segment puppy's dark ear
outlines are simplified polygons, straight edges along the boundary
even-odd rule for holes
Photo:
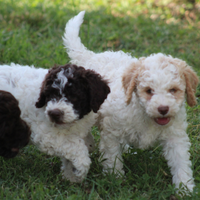
[[[41,91],[43,90],[41,87],[40,95],[37,102],[35,104],[36,108],[42,108],[46,103],[46,96],[44,92],[45,91]]]
[[[107,97],[107,96],[110,92],[110,89],[106,80],[102,80],[104,79],[98,74],[91,70],[87,70],[86,77],[89,85],[90,91],[90,105],[92,110],[93,110],[96,114],[99,109],[101,105]]]
[[[49,71],[45,77],[44,81],[42,83],[39,96],[38,100],[35,104],[36,108],[42,108],[46,103],[45,86],[46,88],[47,79],[49,75]]]
[[[57,71],[58,71],[58,67],[56,65],[50,69],[49,70],[45,77],[43,82],[42,83],[40,93],[38,100],[35,104],[36,107],[39,108],[43,108],[41,107],[45,106],[46,102],[46,91],[45,91],[49,84],[50,86],[53,82],[54,77]]]
[[[50,75],[51,70],[49,70],[45,77],[43,82],[42,83],[39,96],[38,100],[35,104],[36,108],[43,108],[41,107],[45,106],[46,102],[45,87],[46,88],[47,81]]]

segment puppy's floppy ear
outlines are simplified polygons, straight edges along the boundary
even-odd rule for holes
[[[48,83],[51,82],[51,78],[53,73],[54,73],[55,69],[57,69],[57,66],[55,66],[50,69],[49,70],[45,77],[43,82],[42,83],[39,96],[38,100],[35,104],[36,107],[39,108],[43,108],[41,107],[45,106],[46,102],[46,98],[45,91],[46,88]]]
[[[184,77],[185,77],[186,87],[187,102],[190,107],[191,107],[195,106],[197,102],[196,101],[195,92],[196,94],[196,89],[198,85],[199,81],[199,79],[197,75],[194,71],[186,62],[181,60],[177,58],[173,59],[172,63],[176,65],[181,73],[183,73]]]
[[[187,66],[183,72],[185,79],[186,83],[186,87],[187,101],[188,105],[191,107],[195,106],[197,102],[196,101],[195,92],[196,94],[196,89],[198,85],[199,81],[198,77],[194,71],[193,71],[191,67]]]
[[[45,77],[44,81],[42,83],[39,96],[38,100],[35,104],[36,108],[42,108],[46,103],[45,86],[46,88],[47,77],[49,76],[49,72]]]
[[[126,103],[129,104],[132,98],[132,92],[136,90],[137,78],[139,73],[140,63],[139,61],[135,63],[132,63],[130,67],[126,70],[122,77],[122,83],[125,91],[126,99],[127,97]]]
[[[102,80],[104,79],[98,74],[91,70],[87,70],[85,77],[86,77],[89,86],[90,92],[90,105],[92,110],[93,110],[96,114],[99,109],[101,105],[107,97],[107,96],[110,92],[110,89],[106,80]]]
[[[35,104],[36,108],[41,108],[45,105],[46,101],[46,97],[44,92],[43,92],[41,87],[40,95],[37,102]]]

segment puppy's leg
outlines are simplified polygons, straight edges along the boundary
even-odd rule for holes
[[[64,177],[71,177],[69,178],[71,182],[80,182],[82,181],[79,176],[78,178],[76,175],[76,171],[77,169],[75,168],[70,160],[63,158],[62,159],[62,165],[63,163],[62,169]],[[89,153],[93,152],[95,148],[95,142],[93,137],[91,133],[92,132],[88,132],[88,135],[84,138],[83,139],[85,143],[86,147],[87,146]]]
[[[75,145],[72,146],[72,144],[69,146],[71,146],[66,155],[66,156],[61,158],[62,160],[62,165],[61,169],[62,171],[63,177],[71,181],[72,182],[82,182],[82,181],[86,176],[89,170],[89,169],[91,162],[90,158],[89,157],[88,149],[83,140],[79,138]]]
[[[79,178],[78,181],[76,176],[75,176],[73,171],[75,171],[75,169],[72,164],[72,162],[67,159],[63,157],[62,159],[61,157],[62,165],[61,169],[63,174],[63,178],[66,178],[72,182],[79,182]]]
[[[85,141],[85,145],[87,146],[89,153],[92,153],[95,149],[95,142],[92,134],[90,133],[92,132],[88,132],[88,135],[84,138],[82,139]]]
[[[71,161],[65,158],[60,159],[62,160],[62,166],[61,171],[62,169],[63,178],[65,178],[69,180],[71,182],[81,183],[84,178],[84,176],[78,176],[79,171],[75,168]]]
[[[189,151],[190,145],[191,145],[188,137],[185,132],[185,134],[184,135],[177,137],[179,136],[169,136],[166,140],[162,141],[164,156],[166,158],[168,165],[171,169],[171,173],[173,177],[172,181],[175,184],[176,188],[179,188],[179,184],[182,182],[184,186],[186,186],[191,192],[193,191],[193,187],[195,186],[193,177],[193,173],[191,169],[191,161],[189,160],[190,156]]]
[[[111,138],[111,134],[101,131],[101,138],[99,146],[99,148],[101,152],[103,157],[102,156],[103,161],[102,163],[104,170],[104,172],[112,172],[114,169],[114,173],[118,174],[119,176],[124,174],[123,168],[122,157],[122,149],[119,141],[118,138],[117,138],[113,136]]]

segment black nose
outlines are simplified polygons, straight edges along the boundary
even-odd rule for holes
[[[167,106],[159,106],[158,109],[159,113],[163,115],[167,114],[169,110],[169,107]]]
[[[58,123],[62,123],[63,115],[64,117],[64,112],[58,109],[56,109],[48,111],[48,114],[52,122]]]

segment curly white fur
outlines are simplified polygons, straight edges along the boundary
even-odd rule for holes
[[[88,172],[91,161],[89,157],[88,148],[84,141],[90,131],[91,127],[95,122],[96,114],[92,111],[81,119],[77,120],[72,111],[72,106],[67,105],[62,101],[54,104],[53,100],[49,102],[47,106],[39,109],[34,106],[37,101],[40,93],[40,88],[45,77],[48,72],[48,69],[39,69],[28,66],[23,66],[15,64],[9,65],[0,65],[0,88],[9,92],[12,93],[19,102],[19,106],[21,110],[21,118],[26,121],[30,127],[32,132],[31,137],[32,141],[41,151],[51,155],[55,155],[61,157],[63,162],[63,166],[62,169],[64,177],[73,182],[81,182]],[[55,107],[67,112],[76,119],[69,127],[60,127],[51,122],[47,114],[48,110]],[[69,172],[66,164],[67,160],[73,166],[75,170]],[[70,118],[65,121],[69,122],[74,121]]]
[[[185,96],[187,97],[187,101],[190,106],[195,105],[196,101],[194,94],[198,83],[198,78],[193,70],[184,61],[158,53],[145,58],[137,59],[121,51],[115,52],[108,51],[101,53],[95,53],[86,49],[82,43],[78,35],[80,26],[83,23],[84,11],[83,11],[69,21],[66,25],[63,41],[72,63],[83,66],[87,69],[93,69],[108,79],[111,92],[99,111],[99,127],[101,131],[100,151],[103,153],[104,163],[103,161],[104,170],[111,170],[115,165],[115,171],[123,174],[122,153],[122,147],[127,144],[143,149],[148,148],[158,142],[163,146],[163,154],[167,161],[168,165],[171,169],[171,173],[173,177],[173,182],[177,188],[181,182],[191,191],[195,185],[192,173],[189,149],[191,145],[186,131],[187,125],[185,103]]]

